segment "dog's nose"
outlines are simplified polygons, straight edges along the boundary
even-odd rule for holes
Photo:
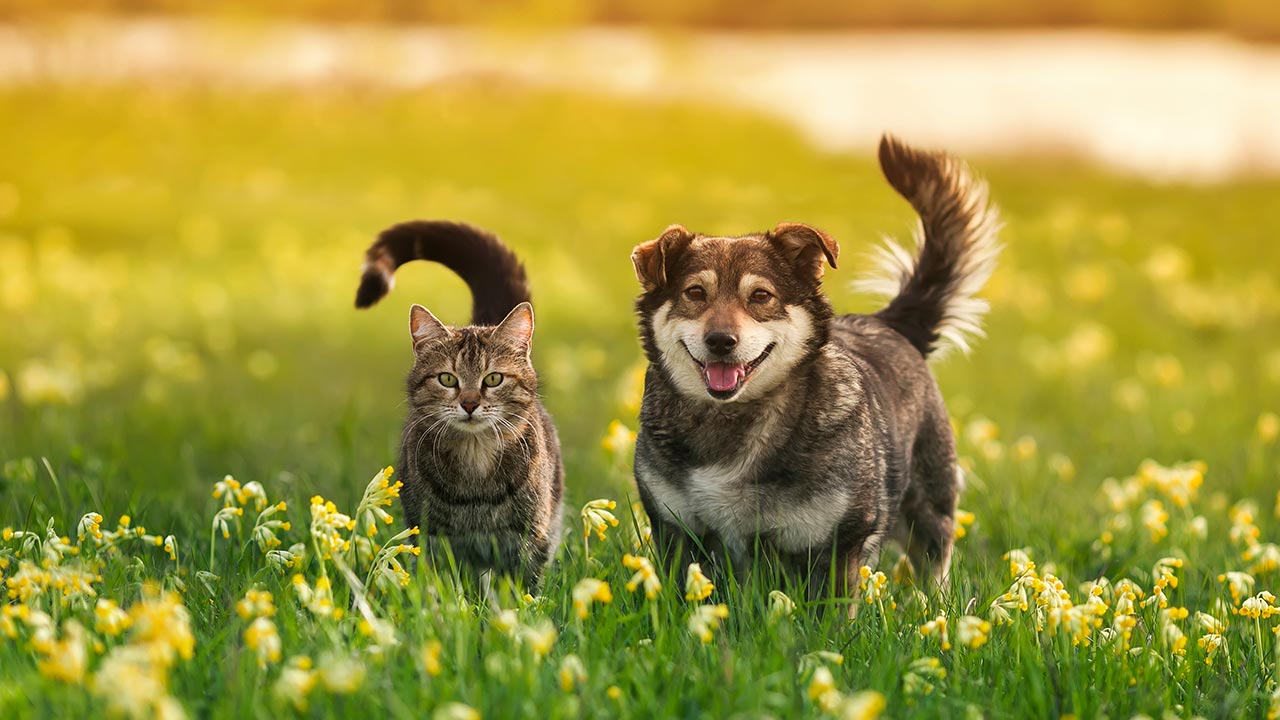
[[[711,353],[718,355],[726,355],[733,351],[737,343],[737,337],[729,333],[716,331],[708,333],[703,340]]]
[[[466,411],[469,416],[472,415],[479,405],[478,401],[465,400],[459,403],[462,408]]]

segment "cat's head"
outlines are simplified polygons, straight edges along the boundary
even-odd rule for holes
[[[415,304],[411,309],[410,324],[415,360],[408,387],[410,403],[416,413],[425,416],[424,432],[482,433],[503,436],[516,430],[519,420],[537,400],[537,379],[530,357],[534,321],[532,307],[526,302],[516,306],[499,325],[456,328],[445,325],[424,307]]]

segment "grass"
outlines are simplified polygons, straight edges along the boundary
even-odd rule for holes
[[[880,233],[906,234],[912,215],[881,181],[871,158],[820,155],[784,128],[747,116],[524,91],[483,83],[401,95],[343,88],[262,93],[207,89],[33,87],[0,91],[0,325],[0,526],[43,535],[48,521],[75,546],[81,516],[94,511],[175,539],[177,559],[139,540],[85,541],[79,555],[52,562],[58,543],[3,542],[6,585],[17,593],[20,559],[50,552],[50,567],[80,567],[97,557],[95,593],[134,610],[134,629],[119,636],[93,630],[92,602],[63,605],[52,590],[22,604],[49,613],[65,641],[70,619],[90,628],[85,673],[65,684],[43,660],[75,655],[20,620],[0,643],[0,716],[84,716],[158,677],[176,704],[146,707],[204,717],[273,716],[298,712],[275,689],[313,676],[288,658],[305,655],[319,670],[305,715],[465,716],[460,702],[488,717],[740,717],[821,715],[823,672],[811,698],[815,662],[827,668],[840,692],[881,692],[892,716],[1265,716],[1276,681],[1274,621],[1241,617],[1218,574],[1253,569],[1256,593],[1278,586],[1263,553],[1276,536],[1277,448],[1269,414],[1280,408],[1280,298],[1274,180],[1211,187],[1151,186],[1058,161],[978,162],[1004,211],[1006,252],[991,284],[989,336],[972,355],[936,365],[971,475],[962,506],[977,517],[959,543],[950,592],[925,596],[892,579],[884,605],[865,606],[853,623],[766,569],[718,586],[706,603],[724,603],[729,614],[707,644],[688,631],[683,569],[657,571],[664,587],[653,600],[629,591],[633,488],[626,460],[600,447],[612,419],[634,428],[637,348],[629,249],[675,221],[705,232],[735,233],[802,219],[832,232],[845,250],[827,288],[840,310],[874,308],[845,288]],[[290,576],[333,579],[335,608],[350,609],[353,590],[335,560],[321,561],[309,534],[308,498],[318,494],[353,513],[373,472],[395,460],[409,350],[406,307],[417,300],[454,324],[465,322],[470,300],[462,283],[438,267],[406,267],[392,296],[368,313],[350,309],[362,250],[380,228],[413,216],[463,219],[497,231],[526,258],[538,313],[535,359],[565,447],[572,528],[542,596],[530,604],[502,593],[520,631],[485,605],[418,563],[408,587],[370,590],[370,611],[393,624],[396,644],[360,633],[358,616],[320,618],[302,604]],[[1135,607],[1134,653],[1119,652],[1096,626],[1085,643],[1019,612],[976,650],[957,641],[957,618],[980,615],[1014,582],[1002,554],[1027,547],[1041,584],[1060,576],[1073,604],[1085,603],[1085,581],[1129,578],[1150,594],[1159,558],[1182,558],[1168,604],[1191,610],[1186,620]],[[279,572],[251,540],[255,503],[220,536],[209,523],[226,499],[209,497],[224,475],[261,483],[272,502],[287,501],[281,547],[310,546],[303,565]],[[234,606],[253,587],[272,592],[282,658],[259,669]],[[584,547],[576,509],[595,497],[617,498],[621,525]],[[578,618],[571,592],[584,576],[607,580],[614,598]],[[149,580],[178,593],[194,637],[191,658],[181,657],[182,618],[164,600],[143,598]],[[1137,472],[1145,459],[1204,462],[1203,485],[1177,501],[1201,473]],[[1206,660],[1196,610],[1226,619],[1225,645]],[[952,650],[918,629],[941,612],[949,616]],[[799,604],[789,619],[772,619],[769,592],[782,588]],[[172,648],[144,662],[104,667],[131,647]],[[936,656],[947,677],[908,672],[912,661]],[[535,650],[547,621],[559,635],[544,659]],[[167,618],[152,639],[138,628],[152,615]],[[1124,495],[1104,479],[1137,477]],[[342,561],[364,576],[368,554]],[[439,642],[439,673],[423,658]],[[1188,637],[1181,656],[1170,624]]]

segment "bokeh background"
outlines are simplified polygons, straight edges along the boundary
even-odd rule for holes
[[[85,511],[130,512],[162,527],[203,524],[210,483],[229,473],[294,498],[318,492],[349,505],[376,468],[395,462],[408,363],[407,307],[420,301],[454,324],[467,322],[467,288],[439,266],[405,266],[393,294],[368,313],[351,308],[363,250],[381,228],[412,217],[464,220],[497,232],[526,260],[537,308],[536,362],[565,446],[571,502],[630,493],[630,475],[600,446],[612,419],[634,428],[641,362],[631,307],[636,291],[629,250],[675,221],[707,233],[735,234],[800,220],[823,227],[842,243],[842,266],[827,277],[837,309],[860,312],[876,306],[846,289],[881,234],[907,236],[914,217],[881,179],[872,154],[882,130],[965,156],[986,176],[1005,217],[1005,253],[989,287],[989,336],[972,355],[936,364],[974,480],[964,502],[985,527],[976,550],[1015,547],[1032,530],[1067,564],[1095,538],[1101,480],[1133,473],[1142,460],[1206,460],[1213,505],[1275,493],[1280,331],[1280,208],[1280,10],[1268,2],[1089,3],[920,0],[885,4],[674,2],[407,3],[306,0],[278,3],[0,1],[0,525],[53,516],[66,528]]]

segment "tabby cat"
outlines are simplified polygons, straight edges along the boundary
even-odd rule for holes
[[[523,581],[526,590],[536,589],[558,546],[562,523],[563,470],[556,429],[539,400],[537,376],[530,359],[534,321],[524,269],[514,254],[494,235],[464,224],[439,221],[416,221],[399,224],[383,231],[368,250],[355,306],[368,308],[392,289],[396,267],[413,260],[432,260],[451,268],[469,285],[473,300],[472,325],[458,328],[447,326],[421,305],[413,305],[409,315],[414,361],[407,383],[409,412],[403,431],[401,454],[402,482],[401,499],[407,525],[420,527],[425,548],[439,561],[445,540],[457,562],[477,572],[492,570]]]

